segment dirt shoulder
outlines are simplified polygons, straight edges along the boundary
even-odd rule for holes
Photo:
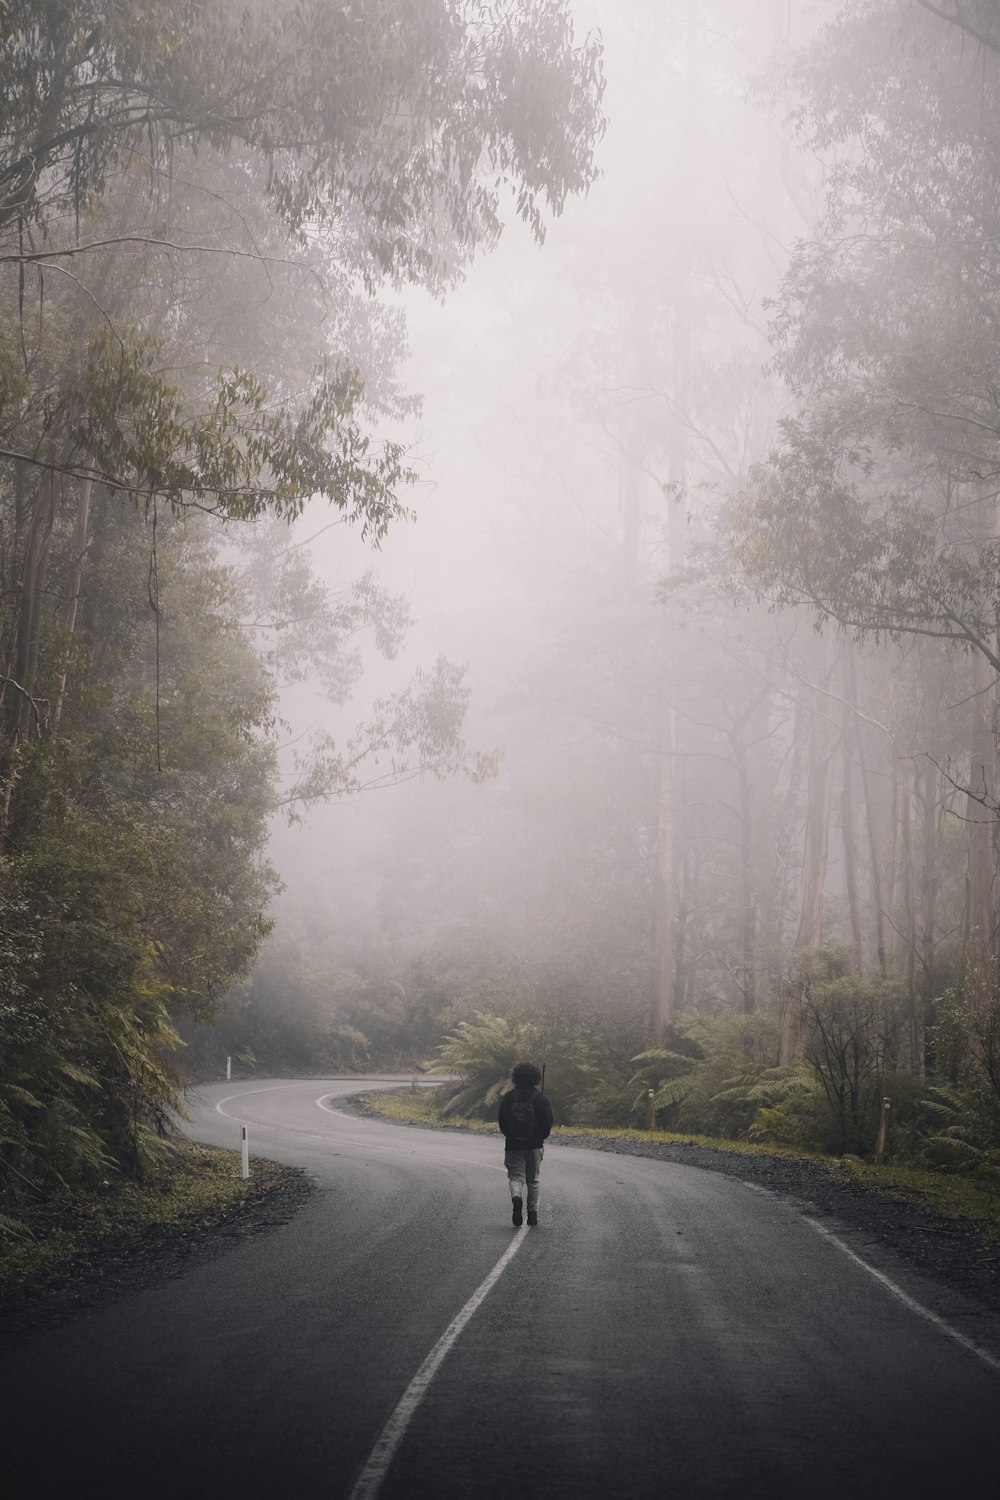
[[[122,1205],[96,1212],[94,1202],[64,1204],[36,1214],[33,1224],[35,1240],[24,1246],[14,1266],[0,1280],[0,1335],[6,1344],[14,1343],[134,1291],[156,1286],[250,1238],[288,1222],[314,1191],[314,1182],[302,1170],[254,1158],[250,1181],[234,1183],[235,1153],[198,1149],[212,1164],[197,1193],[171,1194],[173,1200],[162,1204]]]

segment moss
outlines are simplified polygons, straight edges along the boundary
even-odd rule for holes
[[[853,1156],[825,1160],[832,1173],[854,1180],[866,1188],[900,1201],[917,1201],[924,1209],[948,1219],[970,1221],[986,1231],[989,1238],[1000,1240],[1000,1199],[993,1185],[966,1177],[895,1165],[880,1166]]]
[[[497,1134],[496,1122],[477,1120],[440,1117],[434,1090],[425,1088],[414,1092],[408,1089],[397,1092],[382,1091],[356,1096],[367,1113],[378,1117],[406,1122],[424,1123],[441,1128],[454,1128]]]

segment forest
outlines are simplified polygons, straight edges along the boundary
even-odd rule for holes
[[[116,1173],[141,1178],[168,1160],[178,1085],[238,1070],[264,1077],[436,1067],[458,1075],[441,1108],[487,1114],[519,1055],[544,1058],[557,1119],[602,1127],[648,1124],[697,1134],[869,1157],[889,1098],[891,1156],[991,1180],[1000,1172],[1000,1004],[997,895],[1000,518],[1000,21],[990,0],[624,1],[352,0],[352,5],[14,0],[0,12],[0,1128],[0,1215],[12,1225],[25,1201]],[[432,607],[397,582],[419,564],[436,583]]]

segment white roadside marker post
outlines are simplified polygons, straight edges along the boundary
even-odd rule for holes
[[[249,1151],[247,1127],[245,1124],[241,1126],[241,1148],[242,1166],[241,1175],[243,1179],[248,1179],[250,1175],[249,1170]]]
[[[231,1057],[227,1055],[226,1066],[226,1078],[227,1082],[231,1081]]]

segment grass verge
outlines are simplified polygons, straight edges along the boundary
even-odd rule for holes
[[[51,1282],[99,1261],[111,1246],[117,1256],[161,1236],[214,1228],[235,1218],[247,1202],[267,1191],[270,1178],[277,1184],[281,1170],[273,1163],[253,1160],[249,1180],[240,1178],[240,1153],[201,1147],[180,1141],[172,1167],[147,1184],[118,1182],[109,1188],[76,1195],[32,1209],[22,1218],[23,1234],[0,1233],[0,1291],[23,1286],[25,1282],[39,1280]]]
[[[879,1165],[854,1157],[827,1157],[777,1145],[766,1145],[692,1135],[614,1127],[573,1125],[553,1128],[553,1138],[594,1139],[700,1148],[748,1157],[776,1157],[813,1163],[841,1181],[854,1181],[867,1190],[898,1201],[916,1202],[928,1212],[946,1219],[972,1221],[992,1240],[1000,1241],[1000,1197],[993,1183],[896,1164]],[[496,1134],[496,1123],[438,1116],[432,1089],[418,1091],[376,1092],[362,1096],[367,1113],[392,1121]]]

